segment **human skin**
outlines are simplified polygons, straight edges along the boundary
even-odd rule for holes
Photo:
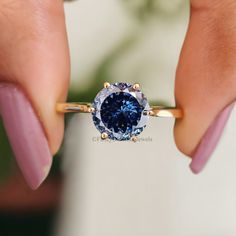
[[[64,14],[63,1],[59,0],[26,0],[22,1],[14,0],[0,0],[0,24],[1,32],[0,41],[0,81],[15,83],[19,84],[28,96],[42,123],[50,146],[51,153],[55,154],[60,146],[62,140],[64,129],[63,122],[63,116],[56,113],[55,108],[56,102],[65,100],[67,95],[69,80],[70,65],[68,44],[65,23]]]
[[[66,101],[69,82],[70,63],[63,4],[63,0],[0,0],[0,85],[5,84],[0,89],[0,109],[4,115],[8,133],[16,154],[16,158],[27,181],[32,188],[36,189],[44,180],[50,169],[50,158],[59,150],[64,132],[64,126],[63,115],[59,115],[55,110],[56,103]],[[191,14],[189,27],[177,67],[175,93],[177,106],[183,109],[184,117],[176,122],[174,129],[174,133],[176,144],[180,151],[188,156],[193,158],[193,153],[207,130],[216,117],[223,108],[235,100],[236,79],[234,78],[236,71],[234,64],[236,60],[236,5],[235,0],[191,0]],[[38,123],[33,119],[37,118],[42,126],[42,130],[31,128],[27,132],[34,130],[33,134],[45,135],[48,147],[45,143],[44,138],[28,140],[32,145],[28,147],[23,145],[22,140],[18,143],[19,136],[26,128],[19,129],[14,137],[14,131],[9,123],[11,119],[4,100],[6,96],[10,98],[19,98],[32,116],[31,124]],[[26,154],[35,145],[32,140],[45,146],[43,151],[48,157],[42,161],[38,161],[40,150],[34,154],[34,162],[30,163],[30,153]],[[20,110],[18,112],[23,124],[23,116]],[[13,87],[3,88],[9,83],[13,84]],[[24,154],[27,158],[17,155],[19,152]],[[14,102],[9,107],[14,111]],[[30,178],[31,173],[35,178]],[[17,89],[13,89],[16,84]],[[29,162],[28,166],[24,162]],[[33,112],[30,107],[31,103]],[[12,127],[18,128],[16,125]]]
[[[0,40],[0,108],[6,129],[18,163],[27,181],[31,188],[36,189],[46,177],[50,169],[52,158],[59,148],[62,141],[64,130],[64,122],[63,115],[56,114],[55,103],[66,101],[70,75],[70,62],[67,36],[65,24],[63,1],[59,0],[26,0],[22,1],[14,0],[0,0],[0,30],[1,28]],[[14,107],[14,98],[19,104]]]
[[[184,109],[184,118],[176,122],[174,133],[176,144],[180,151],[186,155],[192,157],[201,139],[216,117],[228,105],[235,101],[236,95],[236,66],[235,68],[236,58],[236,2],[232,0],[191,0],[191,10],[189,26],[180,57],[176,75],[175,92],[177,105]]]

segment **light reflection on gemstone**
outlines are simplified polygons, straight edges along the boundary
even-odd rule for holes
[[[115,140],[128,140],[135,136],[139,135],[143,130],[145,128],[148,121],[148,116],[143,113],[150,109],[149,105],[146,98],[140,90],[136,91],[133,89],[131,84],[125,83],[116,83],[109,86],[109,87],[101,90],[96,97],[93,103],[95,110],[92,114],[93,116],[93,121],[97,129],[102,133],[106,132],[109,138]]]

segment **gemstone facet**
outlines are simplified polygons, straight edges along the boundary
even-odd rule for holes
[[[106,133],[110,139],[115,140],[129,140],[133,137],[139,135],[144,129],[148,121],[148,116],[146,114],[150,107],[145,96],[139,89],[135,90],[131,84],[125,83],[115,83],[101,90],[97,95],[92,105],[95,111],[92,114],[94,123],[96,127],[100,132],[102,134]]]

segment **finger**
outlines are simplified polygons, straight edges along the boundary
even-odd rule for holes
[[[53,1],[38,1],[28,0],[23,2],[11,1],[6,0],[4,6],[0,9],[4,17],[0,16],[0,24],[4,34],[0,39],[0,61],[1,81],[5,83],[2,87],[2,100],[5,100],[3,95],[6,93],[10,94],[8,99],[16,99],[23,101],[17,105],[21,106],[23,102],[25,108],[32,106],[33,112],[28,112],[31,120],[34,119],[32,114],[34,113],[41,125],[46,138],[49,151],[51,155],[55,154],[59,147],[62,140],[64,127],[63,116],[56,113],[55,108],[56,101],[65,101],[67,93],[69,80],[69,53],[66,32],[64,15],[63,2],[59,0]],[[51,160],[47,162],[45,167],[45,162],[38,159],[45,159],[46,152],[45,144],[41,148],[45,150],[40,153],[38,146],[37,149],[41,155],[35,154],[34,163],[28,163],[34,171],[41,173],[35,177],[34,184],[30,183],[33,188],[37,188],[49,172]],[[29,182],[33,171],[29,174],[26,170],[28,165],[21,163],[33,161],[28,156],[32,155],[32,148],[27,149],[28,145],[25,145],[23,153],[19,154],[19,150],[23,149],[23,143],[21,148],[15,148],[15,154],[22,170]],[[11,86],[5,86],[6,81],[15,84],[15,89]],[[35,130],[35,135],[41,135],[41,131]],[[22,121],[21,125],[26,126],[27,124]],[[35,120],[29,124],[36,124]],[[31,141],[37,143],[33,138]],[[12,140],[13,144],[17,141]],[[15,135],[8,135],[11,137]]]
[[[215,148],[220,138],[231,111],[234,107],[236,83],[235,77],[236,49],[235,43],[236,35],[236,26],[234,17],[230,18],[226,16],[234,14],[236,8],[236,4],[226,4],[219,1],[211,8],[209,4],[210,1],[203,2],[192,1],[189,27],[180,57],[176,75],[176,83],[175,90],[177,105],[181,107],[184,111],[184,118],[176,122],[175,129],[175,138],[177,147],[185,154],[194,159],[190,166],[194,173],[198,173],[202,170]]]

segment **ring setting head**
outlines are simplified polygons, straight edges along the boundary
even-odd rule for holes
[[[140,89],[140,85],[136,84],[132,85],[128,83],[118,83],[110,84],[106,82],[103,89],[96,96],[92,105],[93,110],[92,115],[94,124],[101,134],[102,139],[110,138],[109,139],[122,141],[127,140],[137,140],[137,136],[144,130],[148,121],[149,117],[147,114],[150,109],[147,99]]]

